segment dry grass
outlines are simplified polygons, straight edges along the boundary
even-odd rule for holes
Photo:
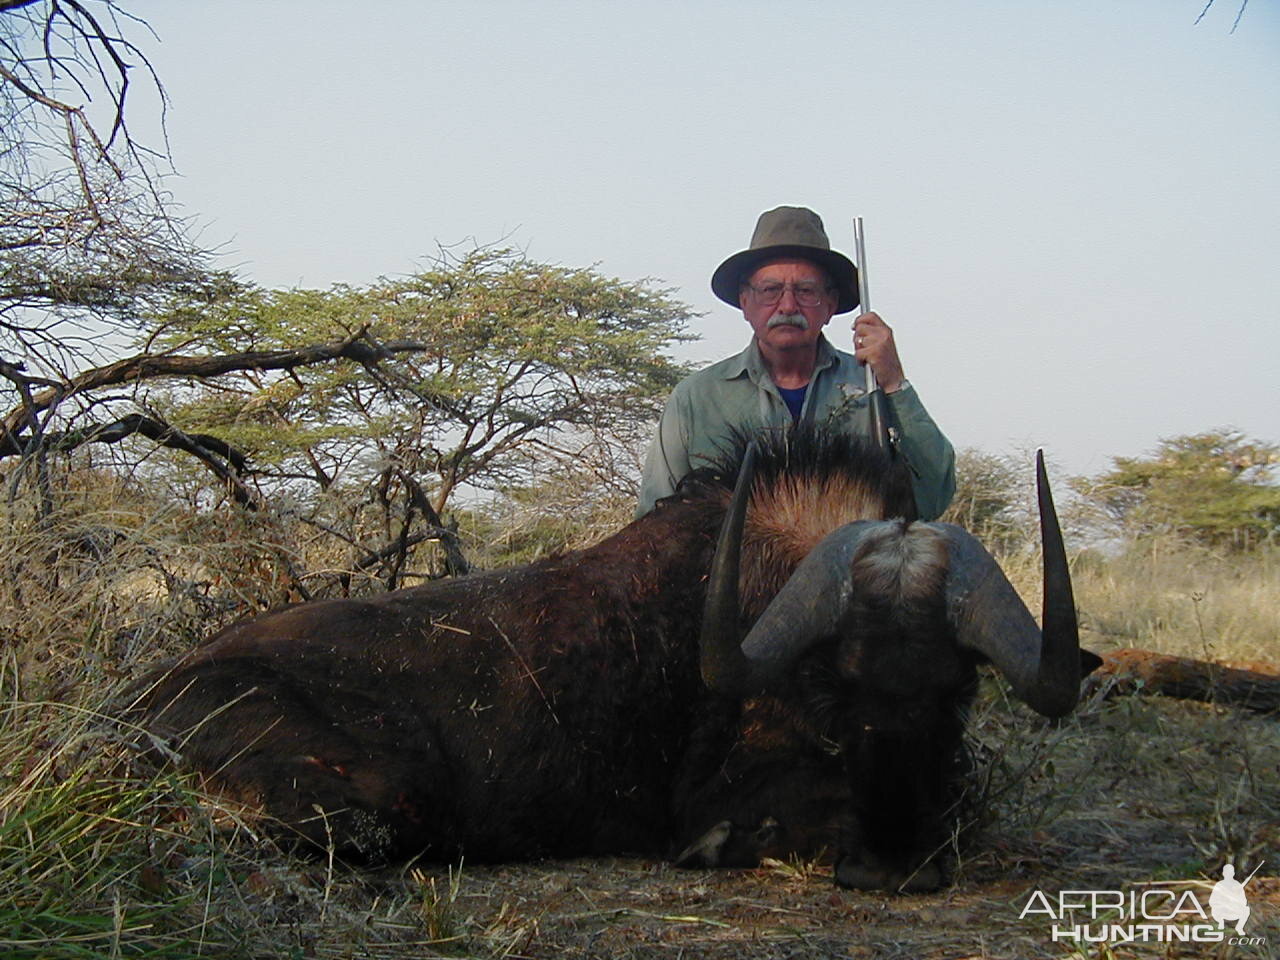
[[[680,871],[653,860],[606,859],[507,865],[404,865],[381,871],[355,871],[323,857],[301,860],[264,841],[242,813],[201,795],[189,778],[138,763],[131,733],[108,719],[112,697],[145,663],[189,646],[213,627],[278,595],[269,558],[281,547],[270,529],[182,513],[96,484],[68,495],[50,520],[38,522],[15,506],[0,518],[0,695],[0,955],[13,958],[154,957],[841,957],[959,958],[1276,956],[1280,949],[1280,728],[1276,720],[1209,706],[1139,698],[1090,701],[1064,723],[1049,724],[1008,699],[998,682],[987,680],[969,731],[976,767],[954,847],[955,883],[935,895],[903,897],[849,893],[832,887],[827,868],[809,863],[771,863],[752,871]],[[1279,664],[1280,587],[1274,553],[1244,559],[1153,550],[1116,561],[1087,558],[1076,565],[1077,591],[1089,642]],[[1050,940],[1045,922],[1017,917],[1032,890],[1122,888],[1151,880],[1213,878],[1228,857],[1243,865],[1268,864],[1249,887],[1255,912],[1250,931],[1269,942],[1214,954],[1196,945],[1073,951]],[[1037,570],[1032,560],[1012,564],[1015,581],[1034,595]]]
[[[1112,561],[1088,560],[1076,565],[1075,578],[1084,628],[1096,635],[1104,646],[1139,647],[1177,655],[1233,662],[1262,662],[1280,666],[1280,550],[1264,549],[1241,555],[1226,555],[1202,548],[1184,546],[1176,549],[1155,541]]]

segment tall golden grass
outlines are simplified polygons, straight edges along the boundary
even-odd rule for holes
[[[1246,553],[1228,554],[1192,545],[1153,541],[1134,546],[1114,559],[1106,560],[1085,554],[1075,565],[1074,580],[1085,629],[1108,645],[1152,649],[1171,654],[1229,662],[1258,662],[1280,667],[1280,551],[1268,545]]]

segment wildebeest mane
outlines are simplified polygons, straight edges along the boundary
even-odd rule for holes
[[[756,598],[773,596],[793,570],[818,542],[838,527],[857,519],[917,519],[917,510],[912,490],[910,466],[900,452],[890,452],[868,438],[803,423],[787,429],[735,434],[715,463],[691,472],[678,487],[676,498],[726,503],[749,443],[756,444],[756,470],[744,531],[741,588],[746,614],[757,614]]]

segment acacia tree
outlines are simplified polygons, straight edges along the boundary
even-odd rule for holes
[[[443,249],[421,273],[359,287],[273,291],[242,287],[226,298],[179,301],[157,319],[140,355],[170,371],[148,387],[137,381],[129,399],[172,436],[193,439],[232,475],[232,494],[245,503],[287,504],[292,516],[343,540],[355,551],[345,568],[377,566],[388,586],[402,579],[411,546],[424,540],[451,540],[443,516],[461,490],[473,495],[514,494],[560,475],[590,473],[597,493],[634,492],[637,452],[646,440],[662,401],[685,370],[665,353],[671,343],[687,338],[688,309],[648,282],[625,282],[588,270],[537,263],[510,249],[478,248],[459,253]],[[176,357],[193,363],[193,350],[212,351],[207,360],[237,361],[216,376],[174,378]],[[261,363],[252,358],[299,358],[298,343],[353,344],[361,350],[327,355],[328,362]],[[86,439],[84,427],[69,433],[68,445]],[[461,566],[456,552],[445,568]]]
[[[1243,434],[1230,428],[1162,440],[1152,455],[1140,458],[1115,458],[1113,470],[1079,486],[1081,491],[1130,537],[1173,535],[1190,542],[1243,549],[1273,540],[1280,529],[1280,489],[1273,482],[1275,464],[1280,463],[1280,446],[1246,438]]]
[[[196,506],[229,499],[248,509],[322,532],[326,543],[317,562],[333,575],[307,575],[303,547],[280,546],[299,594],[349,585],[357,572],[395,587],[408,575],[459,571],[466,567],[444,513],[461,490],[517,497],[558,477],[573,477],[577,500],[633,492],[639,453],[665,396],[685,370],[665,352],[673,342],[687,338],[688,309],[648,282],[624,282],[596,272],[537,263],[507,249],[474,249],[458,255],[445,250],[419,275],[358,287],[273,291],[232,283],[224,296],[177,298],[154,318],[135,355],[83,371],[66,381],[32,392],[0,421],[0,459],[39,450],[66,453],[110,443],[118,466],[189,492]],[[31,412],[55,417],[34,435]],[[182,457],[153,457],[154,443],[181,452]],[[425,541],[445,547],[422,554],[413,548]],[[408,568],[415,556],[429,559],[425,569]]]

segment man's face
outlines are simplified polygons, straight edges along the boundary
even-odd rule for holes
[[[768,262],[755,270],[740,291],[740,306],[762,347],[778,350],[811,348],[835,312],[837,296],[825,271],[809,261],[800,259],[780,259]],[[803,305],[797,299],[797,288],[801,294],[819,292],[817,303]],[[767,289],[783,284],[781,298],[769,305]]]

